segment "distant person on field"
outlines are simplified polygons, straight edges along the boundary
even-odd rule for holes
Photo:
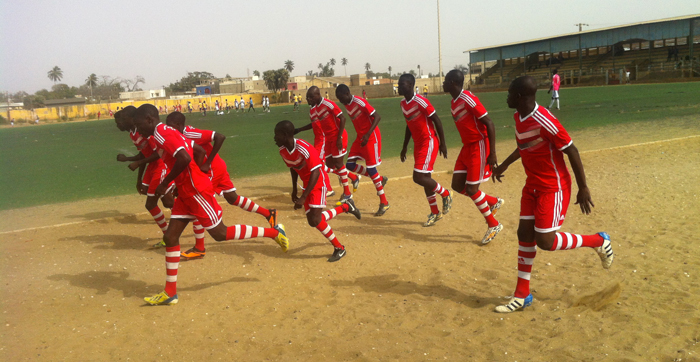
[[[428,96],[428,91],[429,89],[426,83],[423,88],[423,94],[426,99]]]
[[[625,69],[626,80],[626,84],[630,84],[630,75],[631,73],[629,69]]]
[[[14,127],[15,120],[13,117],[11,120],[11,127]]]
[[[517,281],[513,297],[507,304],[496,306],[495,311],[501,313],[509,313],[532,305],[533,299],[530,289],[531,274],[537,250],[554,251],[577,249],[583,247],[590,248],[597,252],[604,269],[609,269],[614,259],[610,236],[605,232],[589,235],[582,235],[559,231],[564,221],[571,197],[572,182],[564,157],[565,153],[571,165],[579,189],[575,199],[584,215],[590,214],[594,205],[586,181],[586,177],[580,155],[570,136],[556,117],[536,102],[537,82],[532,76],[525,76],[515,79],[509,86],[507,100],[508,107],[517,111],[514,115],[515,131],[517,147],[504,161],[493,170],[492,179],[500,182],[503,174],[511,164],[520,159],[526,175],[525,185],[522,191],[518,233]],[[573,264],[569,274],[590,274],[590,271],[578,269]],[[596,285],[600,285],[604,280],[596,278]]]
[[[99,120],[101,115],[101,111],[98,111],[97,114],[97,120]],[[38,120],[37,118],[37,122],[38,124]]]
[[[559,98],[560,78],[558,74],[558,70],[554,68],[553,72],[552,81],[548,94],[553,91],[551,103],[547,109],[551,109],[556,100],[557,110],[561,109],[560,108]]]
[[[234,108],[236,113],[238,112],[239,104],[238,99],[234,99]]]
[[[366,92],[363,88],[362,93],[362,98],[366,100],[367,99]]]
[[[251,109],[255,112],[254,103],[251,96],[250,98],[249,96],[249,104],[248,113],[249,113]]]

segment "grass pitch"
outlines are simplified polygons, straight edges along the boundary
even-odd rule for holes
[[[54,124],[0,129],[0,157],[2,164],[0,175],[0,187],[4,191],[0,201],[0,210],[93,198],[135,193],[136,173],[129,172],[127,164],[116,162],[117,153],[133,155],[136,151],[126,133],[119,132],[111,119],[98,121]],[[642,121],[651,121],[697,114],[700,103],[696,83],[618,86],[562,89],[560,93],[562,110],[553,112],[568,130]],[[292,106],[273,107],[271,113],[256,112],[234,113],[217,116],[211,111],[204,118],[197,112],[187,116],[189,124],[199,128],[211,129],[226,135],[228,139],[219,153],[227,163],[230,175],[234,178],[286,171],[272,138],[274,125],[285,118],[299,127],[308,123],[308,105],[303,105],[300,112],[292,112]],[[399,107],[400,98],[369,99],[380,115],[384,158],[398,157],[403,139],[405,123]],[[497,140],[513,140],[513,110],[507,108],[505,92],[477,93],[497,127]],[[451,119],[448,95],[433,95],[429,97],[444,124],[448,147],[457,147],[460,141]],[[540,91],[537,98],[541,105],[549,105],[550,98],[546,91]],[[351,143],[356,138],[355,132],[348,119],[347,127]],[[299,135],[310,142],[313,137],[311,130]],[[457,155],[449,154],[451,160]]]

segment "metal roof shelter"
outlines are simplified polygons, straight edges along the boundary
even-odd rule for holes
[[[470,63],[478,62],[497,61],[514,58],[526,57],[532,54],[541,53],[554,53],[578,50],[579,60],[582,49],[610,46],[623,42],[633,40],[653,41],[667,39],[688,37],[690,48],[690,58],[693,58],[693,40],[700,35],[700,14],[691,15],[630,24],[536,39],[493,46],[469,49],[463,52],[470,54]]]

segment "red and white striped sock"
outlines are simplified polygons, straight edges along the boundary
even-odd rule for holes
[[[585,235],[573,234],[566,232],[557,232],[555,240],[550,251],[561,250],[568,250],[583,247],[597,248],[604,244],[604,238],[598,234],[590,235]]]
[[[325,221],[329,221],[339,214],[339,213],[348,212],[349,208],[349,205],[345,204],[341,204],[341,205],[336,207],[332,209],[327,210],[322,213],[323,216]]]
[[[253,238],[260,237],[275,238],[279,233],[276,229],[272,228],[267,228],[245,225],[232,225],[234,226],[227,227],[226,240],[240,240]]]
[[[536,242],[527,243],[525,242],[519,241],[518,260],[518,276],[516,288],[514,296],[518,298],[526,298],[530,293],[530,289],[529,287],[532,267],[537,251]]]
[[[177,276],[179,264],[180,256],[180,244],[172,247],[166,247],[165,259],[166,263],[166,280],[165,291],[170,297],[174,296],[177,292]]]
[[[204,238],[205,229],[204,228],[200,223],[199,221],[195,219],[193,223],[193,230],[195,238],[195,248],[201,251],[205,251]]]
[[[480,190],[474,194],[469,197],[473,200],[477,207],[484,217],[489,227],[494,227],[499,224],[493,215],[490,210],[489,205],[486,199],[488,195]]]
[[[348,172],[346,168],[342,167],[339,171],[338,175],[340,176],[341,183],[344,189],[344,194],[346,195],[350,195],[352,194],[349,186],[348,176]]]
[[[324,169],[326,173],[333,173],[337,175],[339,175],[339,171],[335,169],[331,168],[326,165],[324,165]]]
[[[168,224],[165,220],[165,217],[160,207],[157,206],[152,209],[148,210],[149,212],[152,216],[157,224],[161,229],[164,234],[167,229]]]
[[[380,202],[383,204],[388,205],[388,202],[386,198],[382,183],[382,177],[377,171],[371,178],[374,184],[377,191],[377,194],[380,198]]]
[[[434,194],[430,196],[427,196],[427,199],[429,203],[432,215],[433,214],[439,214],[439,208],[438,210],[436,195]]]
[[[267,218],[270,216],[269,210],[265,208],[260,206],[250,199],[239,195],[233,204],[249,212],[254,212],[259,214]]]
[[[356,175],[348,171],[348,175],[347,175],[351,182],[355,182],[358,178]],[[347,172],[347,169],[345,167],[343,168],[346,169]]]
[[[316,227],[329,241],[335,248],[340,249],[344,249],[344,245],[340,244],[332,229],[327,223],[324,219],[323,221],[316,226]]]
[[[449,191],[436,182],[436,186],[434,190],[433,191],[438,194],[443,198],[449,196]]]
[[[352,169],[348,169],[351,171],[357,174],[359,174],[365,176],[370,176],[367,172],[367,171],[366,167],[362,166],[363,165],[354,164],[354,166]]]

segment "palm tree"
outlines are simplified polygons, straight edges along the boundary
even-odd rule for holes
[[[90,87],[91,95],[91,99],[93,96],[93,88],[97,85],[98,79],[95,73],[93,73],[88,76],[88,77],[85,84]]]
[[[256,76],[260,77],[260,72],[258,70],[254,70],[253,75]]]
[[[55,83],[61,80],[62,80],[63,74],[63,73],[60,67],[56,66],[53,69],[48,72],[48,78],[51,80]]]
[[[335,66],[336,62],[335,58],[331,58],[330,60],[330,64],[331,66]]]
[[[291,74],[294,68],[294,62],[291,60],[286,60],[284,63],[284,68]]]
[[[347,72],[346,67],[348,63],[348,62],[347,58],[343,57],[341,60],[341,65],[344,66],[345,72],[345,76],[347,76]]]
[[[321,63],[319,63],[317,67],[318,69],[322,70],[323,68],[323,64]]]
[[[371,64],[367,62],[364,66],[367,72],[368,71],[371,69]]]
[[[388,68],[389,76],[391,77],[392,68],[390,65]]]

